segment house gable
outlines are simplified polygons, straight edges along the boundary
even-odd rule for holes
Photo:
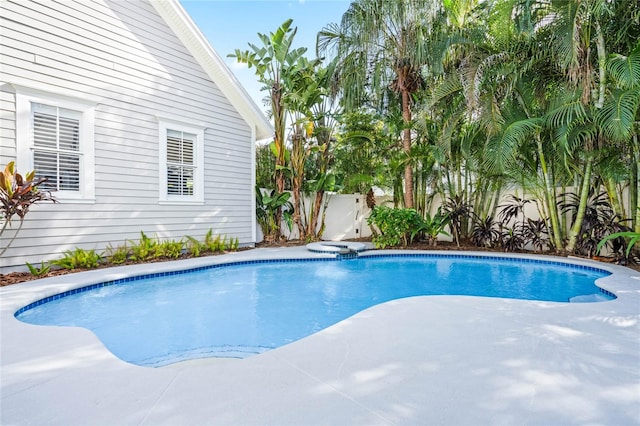
[[[162,239],[180,239],[186,236],[202,237],[210,228],[217,234],[238,238],[242,246],[255,243],[254,146],[256,137],[270,132],[268,123],[249,98],[235,82],[214,81],[211,69],[205,69],[204,58],[195,58],[193,46],[187,46],[174,29],[178,25],[159,13],[157,6],[148,1],[86,0],[80,2],[0,2],[0,61],[2,65],[0,88],[0,131],[0,163],[5,164],[19,157],[30,139],[28,134],[18,134],[17,128],[29,128],[30,113],[19,118],[17,100],[29,93],[43,94],[44,104],[68,108],[69,100],[90,104],[92,114],[95,190],[91,197],[79,200],[65,199],[56,204],[42,203],[31,210],[17,239],[1,260],[0,273],[32,263],[59,258],[64,251],[79,247],[103,252],[108,245],[116,246],[140,238],[140,232]],[[189,129],[198,128],[195,152],[200,153],[202,179],[202,198],[187,204],[174,199],[162,200],[163,177],[168,181],[161,158],[159,139],[162,131]],[[33,158],[18,163],[18,171],[23,172],[33,167]]]
[[[267,121],[264,115],[258,108],[216,51],[212,47],[187,13],[177,0],[151,0],[152,4],[209,75],[224,94],[248,123],[253,123],[256,127],[256,139],[265,139],[272,136],[271,124]]]

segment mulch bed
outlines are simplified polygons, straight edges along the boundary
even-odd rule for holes
[[[37,277],[28,272],[16,272],[5,274],[0,274],[0,286],[5,286],[33,280],[84,271],[84,269],[74,269],[72,270],[60,269],[51,271],[45,275]],[[438,242],[437,246],[431,246],[425,242],[415,242],[408,246],[407,249],[418,250],[440,250],[463,251],[472,251],[501,252],[501,250],[481,247],[466,243],[462,244],[458,247],[455,243],[447,242]],[[286,241],[264,242],[256,244],[256,248],[283,247],[292,247],[306,244],[306,241],[296,240],[288,240]],[[603,258],[599,257],[594,260],[606,262],[614,262],[614,258]],[[631,268],[640,271],[640,265],[634,264],[632,265],[625,265]],[[159,262],[177,259],[155,259],[148,262]],[[110,267],[113,265],[101,265],[97,269]],[[351,240],[360,242],[370,241],[370,239]],[[555,255],[557,254],[548,252],[546,253],[537,253],[535,254]],[[188,255],[184,255],[178,259],[183,259],[192,257]],[[136,262],[127,262],[122,265],[138,263]],[[521,253],[533,253],[528,251],[524,251]],[[248,249],[239,249],[243,251]],[[210,254],[214,256],[219,254]]]

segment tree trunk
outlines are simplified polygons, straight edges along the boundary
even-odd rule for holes
[[[410,97],[410,93],[406,90],[402,90],[402,113],[404,126],[403,133],[403,149],[407,157],[404,172],[404,200],[405,208],[414,208],[413,185],[413,170],[412,163],[410,159],[411,151],[411,130],[410,126],[411,122]]]
[[[297,228],[299,233],[299,239],[303,240],[306,239],[306,234],[304,224],[302,223],[301,216],[303,213],[301,207],[301,192],[304,175],[305,149],[304,146],[304,137],[300,128],[296,126],[293,140],[291,156],[292,180],[292,189],[294,200],[294,208],[293,221]]]
[[[366,204],[368,208],[372,210],[376,205],[375,194],[373,190],[373,188],[369,188],[368,192],[366,194]]]
[[[319,172],[322,183],[317,189],[310,216],[307,228],[307,236],[312,237],[315,241],[320,238],[320,230],[318,230],[318,222],[325,195],[326,182],[327,176],[327,171],[330,159],[331,132],[326,125],[325,118],[321,116],[316,124],[316,128],[317,132],[316,136],[321,152]],[[320,225],[323,227],[324,223]]]
[[[455,194],[458,195],[463,196],[462,172],[462,160],[458,161],[456,161],[456,185]]]
[[[316,192],[316,193],[311,213],[307,231],[307,235],[316,239],[318,238],[318,232],[317,228],[319,215],[321,210],[325,192],[322,188]]]
[[[610,178],[604,178],[603,181],[604,186],[609,198],[609,201],[614,213],[618,215],[622,219],[626,218],[626,212],[624,207],[621,201],[618,190],[617,191],[617,186],[614,180]]]
[[[329,202],[330,194],[324,194],[326,195],[324,198],[322,208],[322,212],[320,225],[320,229],[316,232],[316,237],[318,240],[321,239],[326,227],[325,220],[326,220],[326,216],[328,204]]]
[[[633,228],[635,232],[640,232],[640,208],[639,204],[640,196],[640,145],[637,134],[634,134],[632,138],[632,156],[635,166],[632,166],[629,192],[630,190],[630,211],[632,219]]]
[[[562,242],[561,231],[557,208],[555,201],[555,185],[552,183],[550,174],[548,172],[548,168],[540,137],[536,137],[537,141],[538,154],[541,165],[544,185],[544,191],[545,201],[551,224],[551,237],[554,247],[558,250],[562,250]]]
[[[271,89],[271,103],[275,129],[274,136],[274,142],[276,150],[275,179],[277,194],[283,193],[285,188],[285,177],[283,168],[285,165],[285,157],[284,134],[285,127],[284,116],[284,109],[281,103],[281,88],[277,83]],[[278,229],[274,239],[279,239],[281,235],[282,209],[280,206],[276,211],[275,218]]]
[[[602,31],[599,21],[596,20],[595,24],[596,28],[596,47],[598,58],[598,74],[599,78],[598,85],[598,98],[595,107],[599,109],[603,107],[605,95],[606,83],[606,73],[605,68],[607,60],[604,37]]]
[[[497,213],[499,204],[503,194],[504,188],[504,183],[500,183],[491,202],[490,209],[490,214],[486,215],[494,217]]]
[[[593,165],[593,158],[589,155],[586,162],[585,171],[581,187],[580,200],[575,220],[569,232],[569,241],[566,250],[569,253],[573,253],[582,227],[582,223],[585,213],[587,204]]]
[[[301,190],[300,192],[301,185],[301,181],[298,177],[294,177],[293,181],[292,190],[294,197],[294,213],[292,219],[298,230],[299,235],[299,239],[304,240],[306,237],[305,229],[302,222],[301,217]]]

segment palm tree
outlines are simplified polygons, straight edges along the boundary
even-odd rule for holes
[[[433,59],[435,44],[431,44],[433,25],[439,16],[439,2],[426,0],[354,0],[342,18],[341,23],[328,25],[318,34],[317,47],[319,53],[334,53],[338,60],[338,76],[342,89],[342,98],[346,107],[359,107],[368,102],[375,102],[380,106],[400,100],[404,125],[402,132],[402,143],[405,154],[410,155],[412,140],[411,130],[412,120],[412,96],[423,86],[422,70]],[[413,183],[413,170],[411,162],[407,161],[404,168],[404,203],[407,208],[414,208]]]
[[[622,170],[629,170],[630,193],[630,211],[636,232],[640,232],[640,209],[638,203],[640,196],[640,186],[638,182],[640,175],[640,145],[638,139],[640,124],[640,41],[628,55],[615,54],[610,56],[607,62],[606,67],[612,83],[610,92],[606,99],[596,119],[608,137],[618,143],[611,151],[618,153],[627,153],[628,160],[622,164]]]
[[[627,25],[613,36],[612,29],[602,30],[605,24],[611,27],[612,9],[617,3],[600,0],[522,2],[517,0],[498,1],[496,9],[511,19],[501,19],[500,28],[496,27],[497,18],[490,19],[493,43],[473,44],[475,51],[466,57],[458,76],[452,74],[440,90],[442,100],[452,93],[464,92],[467,99],[468,116],[483,124],[488,137],[483,170],[517,176],[528,170],[540,178],[539,187],[544,195],[544,209],[549,216],[554,246],[562,250],[563,244],[555,197],[559,177],[569,170],[579,180],[580,204],[570,230],[566,251],[573,251],[579,235],[589,190],[595,180],[594,169],[612,143],[632,136],[633,122],[638,110],[637,97],[632,88],[626,87],[625,93],[610,90],[607,55],[610,51],[611,40],[628,40],[629,31],[637,31],[637,26]],[[634,61],[626,58],[626,69]],[[627,2],[627,9],[633,10],[632,2]]]
[[[533,144],[539,137],[541,118],[537,116],[535,102],[531,105],[522,105],[535,100],[535,85],[527,84],[536,76],[531,70],[536,46],[528,36],[521,36],[517,31],[532,31],[532,26],[526,23],[529,15],[513,20],[518,14],[515,8],[521,4],[516,0],[501,1],[495,9],[488,9],[483,2],[445,2],[450,31],[447,53],[444,64],[445,74],[432,83],[429,99],[418,121],[431,120],[439,126],[438,136],[435,140],[437,157],[443,168],[449,197],[461,197],[465,204],[473,205],[477,215],[484,217],[494,211],[506,181],[520,183],[525,160],[534,165],[528,169],[538,176],[538,161],[547,177],[546,163],[542,143]],[[522,152],[538,154],[522,156]],[[556,206],[552,199],[548,204]]]
[[[566,92],[575,93],[575,101],[570,105],[566,105],[550,117],[555,127],[563,130],[558,133],[560,143],[579,144],[582,157],[580,200],[575,220],[571,227],[566,250],[571,253],[576,246],[587,204],[589,191],[594,181],[592,174],[602,156],[614,142],[632,137],[633,127],[638,108],[637,94],[633,91],[625,93],[610,90],[609,78],[611,73],[607,71],[608,56],[620,47],[629,45],[630,36],[636,35],[640,24],[638,12],[630,24],[619,21],[614,14],[621,11],[637,9],[637,2],[630,0],[612,2],[605,0],[559,0],[550,2],[550,7],[540,24],[550,26],[546,38],[556,66],[566,74],[564,85]]]

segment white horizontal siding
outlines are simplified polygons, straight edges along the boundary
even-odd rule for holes
[[[120,101],[131,102],[133,89],[136,96],[143,94],[156,96],[165,93],[175,96],[174,78],[180,78],[183,85],[179,93],[187,99],[206,103],[210,107],[217,107],[220,114],[234,120],[241,120],[228,102],[219,103],[223,96],[216,87],[211,96],[202,94],[201,87],[203,81],[208,81],[205,73],[189,55],[184,67],[177,66],[176,61],[181,55],[164,55],[158,67],[158,57],[150,57],[151,53],[159,55],[168,45],[154,41],[158,49],[138,49],[129,55],[121,56],[123,51],[133,49],[127,41],[132,42],[117,34],[106,33],[100,38],[90,31],[74,31],[82,42],[59,36],[55,32],[70,31],[69,25],[62,25],[54,20],[39,21],[34,19],[19,20],[19,14],[3,7],[3,24],[5,31],[6,44],[3,49],[8,64],[21,68],[25,76],[34,81],[46,82],[54,77],[63,88],[80,91],[84,87],[92,92],[106,97],[116,95]],[[55,50],[62,43],[73,44],[62,53]],[[190,102],[183,102],[179,107],[189,111]],[[40,31],[34,35],[29,25],[38,26]],[[69,6],[72,2],[63,2],[61,6]],[[128,4],[134,7],[140,0]],[[173,100],[178,102],[183,98],[179,97]],[[150,78],[154,85],[149,87]],[[29,9],[30,14],[38,13]],[[49,7],[54,3],[46,2]],[[106,39],[111,44],[104,44]],[[183,55],[188,55],[183,48]],[[32,3],[23,2],[34,7]]]
[[[15,112],[15,94],[0,91],[0,166],[3,168],[9,162],[15,159],[16,153],[15,142],[16,128],[14,110]]]
[[[186,229],[184,220],[169,221],[164,217],[148,217],[132,220],[126,224],[117,224],[95,226],[96,218],[81,220],[74,220],[75,226],[69,226],[70,224],[64,221],[52,222],[55,227],[47,231],[47,237],[39,237],[41,229],[28,229],[20,232],[22,238],[15,243],[17,247],[31,247],[23,240],[33,238],[37,238],[41,244],[59,244],[59,238],[79,238],[76,243],[96,243],[100,246],[106,236],[110,236],[115,232],[122,235],[121,241],[113,240],[124,244],[125,239],[131,239],[136,241],[139,239],[141,230],[151,237],[157,234],[162,237],[173,238],[178,240],[191,233],[204,234],[201,228],[203,224],[220,224],[225,223],[225,217],[203,216],[191,219]],[[78,230],[82,229],[82,234],[76,233],[70,237],[69,230]]]
[[[251,129],[149,3],[143,0],[16,1],[8,0],[0,3],[2,81],[26,86],[47,87],[53,92],[72,93],[81,98],[97,99],[95,119],[96,204],[46,203],[34,207],[12,247],[1,259],[0,272],[5,272],[26,262],[34,263],[59,257],[63,251],[78,247],[103,251],[108,244],[119,245],[128,240],[137,240],[142,230],[149,236],[178,239],[189,235],[200,238],[211,228],[216,234],[239,238],[241,243],[252,243]],[[205,124],[205,201],[203,205],[168,205],[159,203],[158,114]],[[5,84],[0,95],[0,133],[3,164],[15,158],[15,96]]]

